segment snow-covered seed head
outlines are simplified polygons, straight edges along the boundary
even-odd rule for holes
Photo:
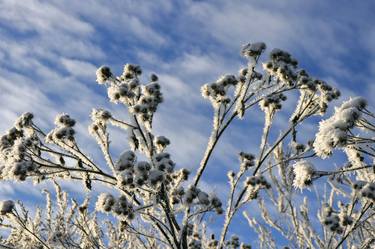
[[[55,124],[59,127],[73,127],[75,125],[76,121],[73,119],[67,114],[63,113],[56,116],[55,120]]]
[[[160,152],[164,150],[170,143],[170,140],[167,138],[163,136],[157,136],[159,137],[155,137],[154,142],[155,146],[157,147]]]
[[[127,170],[127,169],[121,172],[117,175],[117,182],[118,186],[122,187],[123,186],[128,186],[133,184],[134,180],[134,175],[132,170]]]
[[[345,102],[339,107],[335,109],[335,112],[333,116],[319,123],[319,130],[316,135],[315,140],[313,145],[314,149],[318,156],[325,158],[331,155],[334,148],[339,147],[343,147],[347,144],[348,138],[348,131],[354,127],[361,116],[361,110],[366,107],[367,103],[366,100],[360,97],[355,97],[357,98],[352,98]]]
[[[175,163],[170,159],[170,155],[167,153],[157,153],[159,154],[155,154],[154,157],[155,165],[158,170],[170,173],[172,172],[175,166]]]
[[[115,202],[112,208],[113,212],[117,215],[120,216],[124,216],[129,219],[131,220],[132,219],[135,217],[133,206],[127,199],[126,196],[120,196]]]
[[[240,245],[239,237],[235,235],[231,235],[233,236],[230,238],[231,239],[227,241],[226,244],[228,247],[229,248],[238,248]]]
[[[244,46],[243,47],[241,51],[241,55],[245,56],[246,57],[255,57],[260,55],[266,48],[266,47],[265,43],[261,42],[258,42],[254,43],[250,43]]]
[[[198,200],[200,204],[208,206],[210,204],[209,195],[206,193],[202,191],[200,191],[197,196]]]
[[[190,186],[186,191],[184,197],[184,202],[189,205],[193,203],[194,199],[198,197],[198,195],[201,191],[200,189],[195,187],[196,186]]]
[[[362,181],[355,181],[352,185],[352,186],[355,191],[358,191],[362,189],[367,183],[368,182]]]
[[[97,121],[103,123],[104,123],[113,116],[111,114],[109,111],[102,109],[93,109],[91,113],[91,118],[94,122]]]
[[[268,189],[272,187],[271,186],[265,178],[264,176],[249,176],[251,177],[247,177],[244,183],[245,183],[245,186],[250,186],[254,188],[256,187],[260,188],[264,188]]]
[[[134,78],[134,77],[142,74],[142,70],[140,66],[139,65],[131,64],[125,64],[122,77],[123,76],[126,79],[130,79]]]
[[[156,169],[151,169],[149,173],[149,181],[151,185],[155,185],[160,182],[163,181],[164,177],[164,172],[160,170]]]
[[[12,212],[12,211],[15,207],[15,203],[11,200],[7,200],[5,201],[1,201],[0,204],[0,214],[3,215],[7,214],[8,213]]]
[[[151,165],[148,162],[144,161],[139,161],[136,165],[135,169],[140,172],[146,172],[150,170],[151,169]]]
[[[210,200],[211,204],[213,207],[217,208],[222,206],[222,203],[220,199],[216,196],[212,196]]]
[[[181,171],[182,179],[186,181],[187,179],[188,181],[188,178],[191,172],[187,169],[183,168]]]
[[[158,81],[158,76],[155,74],[151,74],[150,78],[151,82],[155,82]]]
[[[328,227],[329,230],[336,233],[341,234],[343,231],[344,230],[342,226],[341,227],[342,220],[339,215],[335,214],[338,213],[334,211],[333,208],[326,203],[325,203],[322,208],[322,222],[324,226]],[[348,219],[345,223],[346,225],[346,222],[350,222]]]
[[[306,146],[303,144],[295,142],[294,141],[291,145],[294,151],[298,154],[302,152],[306,149]]]
[[[375,201],[375,183],[370,183],[370,182],[368,183],[362,188],[361,193],[362,196],[371,200],[371,201]]]
[[[103,193],[98,196],[98,199],[96,203],[96,209],[97,211],[106,212],[110,212],[112,208],[115,203],[115,198],[110,194],[107,193]]]
[[[12,177],[12,178],[22,181],[26,180],[27,174],[29,172],[33,170],[34,168],[34,164],[30,161],[21,161],[15,163],[9,173]]]
[[[353,218],[350,216],[346,214],[345,210],[341,210],[339,214],[340,221],[340,225],[346,227],[344,226],[349,226],[353,224]]]
[[[55,129],[49,134],[48,133],[47,139],[49,139],[48,135],[49,137],[50,135],[53,139],[60,140],[66,139],[67,140],[74,140],[75,130],[71,127],[59,127]]]
[[[216,238],[215,240],[215,235],[213,234],[211,234],[210,239],[208,243],[208,247],[213,249],[216,248],[217,248],[217,247],[219,243],[219,242]]]
[[[239,155],[240,164],[240,168],[243,170],[246,170],[251,167],[255,165],[254,159],[255,159],[254,155],[248,153],[242,152],[240,152]]]
[[[304,188],[311,185],[312,181],[312,178],[315,172],[314,166],[309,162],[304,160],[300,160],[293,165],[294,178],[293,182],[293,186],[302,190]]]
[[[136,156],[134,152],[130,151],[124,151],[120,156],[118,160],[115,164],[115,167],[117,171],[122,171],[126,169],[133,168],[136,160]]]
[[[112,77],[113,77],[112,73],[109,67],[105,66],[101,66],[96,72],[96,80],[98,83],[99,84],[103,84]]]
[[[228,104],[230,101],[230,97],[226,96],[228,91],[231,86],[235,86],[238,82],[237,78],[233,75],[222,75],[216,82],[208,84],[203,85],[201,89],[202,96],[207,99],[210,100],[214,108],[216,108],[220,106],[220,104]]]
[[[28,112],[24,113],[17,119],[15,123],[15,127],[18,129],[27,128],[25,127],[30,127],[32,124],[32,120],[34,116],[32,113]]]
[[[241,242],[240,249],[251,249],[252,248],[251,245],[242,243]]]
[[[286,96],[282,94],[277,94],[275,95],[269,96],[262,99],[259,103],[261,110],[263,110],[266,114],[270,114],[273,112],[282,108],[282,106],[281,102],[286,100]]]

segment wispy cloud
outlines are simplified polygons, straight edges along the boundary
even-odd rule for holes
[[[4,0],[0,2],[0,127],[2,133],[11,126],[16,116],[26,111],[33,111],[44,128],[51,128],[54,116],[60,112],[67,112],[80,121],[78,127],[80,143],[87,145],[87,149],[98,161],[100,153],[93,139],[87,135],[86,128],[90,121],[89,114],[92,107],[103,107],[124,118],[123,107],[107,104],[105,88],[95,84],[95,69],[102,64],[110,65],[115,72],[121,72],[124,63],[133,62],[141,64],[147,74],[153,72],[158,73],[165,97],[165,101],[156,116],[155,127],[157,135],[165,135],[173,141],[170,150],[179,166],[195,169],[203,153],[211,127],[211,109],[208,103],[201,98],[199,91],[201,84],[216,80],[222,74],[236,72],[245,61],[239,57],[240,46],[251,41],[265,41],[269,48],[280,47],[288,50],[300,60],[302,65],[314,74],[343,89],[344,96],[363,94],[368,97],[375,92],[371,80],[375,74],[375,67],[372,61],[375,55],[375,33],[371,9],[375,5],[369,1],[342,3],[327,1],[302,2],[297,0],[287,1],[180,1],[164,0],[156,1],[56,0],[47,1],[39,0],[22,1]],[[240,150],[257,151],[260,139],[254,135],[259,129],[263,118],[258,111],[251,111],[242,123],[236,121],[218,147],[210,164],[208,186],[229,169],[237,166],[237,154]],[[113,128],[113,150],[116,155],[127,147],[124,143],[126,135]],[[14,194],[6,183],[2,197],[20,193],[16,187]],[[286,117],[279,117],[276,125],[281,128],[286,122]],[[312,127],[307,124],[304,131],[311,133]],[[289,110],[293,108],[290,100],[285,107]]]

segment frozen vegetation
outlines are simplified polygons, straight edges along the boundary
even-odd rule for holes
[[[47,181],[55,185],[55,194],[45,190],[46,208],[28,211],[21,201],[3,199],[0,203],[0,223],[8,236],[0,240],[4,248],[172,248],[176,249],[225,248],[281,248],[280,245],[295,248],[375,248],[375,161],[375,117],[365,99],[358,97],[350,98],[334,109],[333,116],[325,115],[332,101],[339,98],[341,92],[325,82],[309,75],[288,52],[275,49],[265,56],[266,47],[265,43],[252,43],[243,47],[241,53],[248,63],[235,75],[223,75],[215,81],[202,86],[202,95],[213,107],[212,131],[200,164],[192,172],[177,165],[167,148],[174,145],[167,137],[153,134],[153,119],[163,101],[162,80],[153,74],[145,84],[141,82],[142,69],[139,65],[126,64],[121,75],[115,76],[109,67],[103,66],[96,71],[97,83],[106,88],[111,103],[126,106],[128,113],[128,120],[123,120],[104,109],[93,109],[88,131],[96,141],[103,154],[103,163],[95,162],[76,137],[76,120],[67,114],[58,115],[55,120],[55,128],[44,132],[33,120],[34,114],[26,113],[20,116],[6,134],[0,138],[0,179],[4,181],[32,181],[36,184]],[[227,198],[223,199],[204,189],[201,183],[216,146],[225,131],[231,128],[232,120],[246,118],[249,110],[258,107],[264,114],[264,125],[258,151],[238,151],[239,164],[227,173]],[[69,198],[68,193],[61,188],[57,181],[81,181],[89,193],[94,184],[103,184],[114,191],[99,193],[95,199],[87,198],[81,203]],[[271,136],[276,115],[283,115],[283,104],[292,93],[300,95],[288,120],[288,128],[277,132],[278,136]],[[123,144],[124,152],[115,157],[110,152],[109,126],[114,126],[127,134],[128,145]],[[313,116],[320,117],[318,132],[312,140],[304,142],[298,129]],[[238,220],[246,221],[258,238],[244,241],[230,230]],[[346,164],[327,168],[320,165],[321,159],[330,159],[335,152],[346,154]],[[223,223],[210,228],[212,219]]]

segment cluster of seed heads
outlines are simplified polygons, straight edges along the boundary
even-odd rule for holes
[[[28,112],[24,113],[15,121],[15,127],[19,130],[20,130],[24,128],[28,128],[32,127],[32,120],[34,116],[32,113]]]
[[[116,215],[120,217],[124,217],[130,220],[134,218],[135,215],[133,205],[128,201],[126,197],[122,195],[118,198],[117,199],[110,194],[105,193],[101,193],[103,194],[100,194],[96,203],[96,210],[99,211],[107,213],[111,213],[112,212]]]
[[[192,186],[191,186],[185,191],[180,188],[178,192],[179,197],[180,195],[184,203],[188,205],[197,204],[204,206],[203,207],[209,208],[213,208],[220,215],[223,211],[222,207],[222,203],[218,197],[214,195],[210,195],[196,187]]]
[[[67,114],[60,114],[55,118],[55,122],[56,128],[54,129],[47,135],[46,140],[47,142],[60,141],[73,141],[74,139],[75,131],[73,128],[76,122]]]
[[[375,201],[375,183],[372,182],[358,181],[353,184],[353,188],[357,191],[360,192],[361,196],[362,196],[371,200],[371,201]]]
[[[286,100],[287,98],[284,94],[280,93],[281,94],[277,94],[266,97],[261,100],[263,101],[260,101],[260,106],[263,111],[271,112],[271,111],[275,110],[279,110],[283,107],[282,106],[281,102]]]
[[[232,249],[239,249],[237,248],[244,249],[251,249],[251,246],[247,244],[243,243],[240,243],[239,237],[235,235],[233,235],[232,237],[231,235],[230,241],[229,239],[226,243],[227,248]]]
[[[244,249],[251,249],[251,246],[247,244],[243,243],[240,243],[238,236],[233,235],[230,239],[231,240],[226,241],[226,248],[237,249],[237,248]],[[218,247],[219,243],[220,242],[216,239],[214,234],[212,234],[209,241],[208,242],[208,248],[212,249],[216,249]]]
[[[238,79],[241,83],[245,83],[248,76],[251,76],[247,74],[249,74],[249,70],[248,68],[242,68],[239,72],[239,79]],[[254,70],[251,72],[250,73],[252,73],[251,77],[252,77],[257,80],[258,80],[262,79],[263,75],[260,73]]]
[[[265,71],[269,73],[269,75],[274,76],[279,80],[289,86],[294,86],[297,78],[297,76],[295,72],[298,64],[297,60],[292,57],[288,52],[278,49],[273,49],[270,54],[270,60],[262,65]]]
[[[148,179],[152,183],[154,183],[155,179],[150,179],[150,175],[155,177],[151,170],[151,166],[147,161],[142,161],[136,162],[136,156],[134,152],[130,151],[126,151],[122,153],[119,159],[115,164],[115,168],[117,172],[117,182],[119,186],[127,186],[132,188],[136,186],[142,186]]]
[[[315,140],[313,145],[314,149],[318,156],[325,158],[331,155],[334,148],[339,147],[345,147],[347,144],[350,129],[354,128],[357,122],[361,117],[361,111],[365,108],[367,104],[366,100],[360,97],[355,97],[357,98],[352,98],[345,102],[338,108],[335,109],[335,113],[329,118],[320,122],[319,125],[319,131],[316,135]],[[354,150],[349,150],[345,152],[353,151]],[[350,152],[350,157],[352,154]]]
[[[208,247],[211,249],[216,249],[219,243],[219,241],[215,238],[215,234],[211,234],[210,240],[208,242]]]
[[[235,249],[239,248],[240,244],[240,241],[238,236],[234,235],[227,241],[226,242],[226,246],[231,249]]]
[[[200,235],[197,231],[194,231],[190,237],[189,235],[189,239],[188,248],[191,249],[203,249],[201,240],[202,240],[201,236]]]
[[[250,186],[254,188],[256,187],[260,188],[264,188],[268,189],[272,187],[271,186],[265,178],[264,176],[251,176],[246,178],[245,183],[246,186]]]
[[[341,205],[341,212],[339,213],[335,212],[332,207],[327,204],[326,203],[323,207],[323,224],[328,227],[330,231],[340,234],[343,233],[344,229],[345,226],[349,226],[353,224],[353,219],[349,216],[346,213],[347,209],[348,208],[343,205]]]
[[[39,148],[40,143],[41,143],[32,126],[32,121],[33,115],[30,113],[25,113],[18,118],[15,124],[15,127],[11,128],[6,134],[1,137],[0,142],[0,178],[13,179],[24,181],[29,173],[35,171],[37,166],[33,159],[33,155],[39,156],[41,152]]]
[[[155,82],[152,82],[142,88],[143,89],[143,93],[139,98],[135,105],[134,104],[130,110],[133,114],[140,116],[142,121],[151,121],[152,116],[156,111],[159,104],[162,103],[163,99],[159,83]]]
[[[202,86],[201,90],[202,94],[203,97],[210,100],[214,107],[217,107],[221,105],[219,104],[227,104],[230,102],[230,98],[226,95],[231,86],[235,86],[238,82],[238,81],[234,75],[225,75],[221,77],[215,82],[210,84],[206,84]]]
[[[162,182],[166,184],[172,183],[176,179],[182,174],[182,179],[187,179],[188,172],[185,170],[178,172],[174,170],[175,163],[170,159],[170,155],[167,153],[158,153],[153,156],[153,161],[152,165],[145,161],[141,161],[137,162],[136,156],[133,151],[126,151],[121,154],[118,160],[115,164],[115,168],[117,172],[117,180],[119,186],[125,186],[132,187],[141,186],[147,183],[153,186],[157,184]]]
[[[99,84],[108,83],[108,95],[111,101],[115,103],[122,103],[128,106],[130,112],[140,117],[142,121],[146,122],[146,121],[150,122],[153,114],[157,109],[158,105],[163,101],[163,98],[158,81],[158,77],[152,73],[150,83],[142,86],[140,83],[139,78],[142,72],[140,66],[131,64],[125,64],[122,75],[118,77],[114,77],[109,68],[104,66],[99,68],[97,71],[97,81]]]
[[[305,70],[302,70],[298,72],[297,77],[297,86],[302,90],[307,91],[311,93],[318,91],[320,92],[319,106],[320,110],[319,110],[321,114],[325,113],[328,107],[328,103],[334,100],[339,98],[341,94],[340,91],[332,87],[325,82],[321,80],[315,79],[309,76]]]
[[[255,165],[254,159],[255,161],[255,156],[251,154],[243,152],[240,152],[239,155],[240,164],[240,168],[244,170],[244,171],[249,169],[251,167]]]

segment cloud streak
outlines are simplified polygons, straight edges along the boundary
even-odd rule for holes
[[[92,107],[103,107],[122,117],[126,117],[123,107],[107,104],[105,88],[95,84],[95,69],[102,64],[110,65],[115,72],[120,73],[124,63],[140,63],[144,68],[144,82],[150,72],[158,73],[166,99],[156,116],[155,125],[156,134],[168,136],[172,142],[170,151],[179,166],[196,169],[210,133],[212,111],[209,104],[202,99],[199,91],[202,84],[216,80],[222,73],[236,73],[245,62],[239,55],[240,46],[251,41],[265,41],[269,48],[280,47],[288,50],[300,60],[302,65],[315,75],[325,79],[342,89],[345,96],[361,94],[370,97],[375,91],[371,81],[375,73],[373,59],[375,55],[375,29],[369,24],[373,22],[371,1],[364,1],[347,4],[319,1],[308,3],[294,0],[286,2],[278,1],[189,1],[134,1],[130,0],[44,1],[40,0],[20,1],[5,0],[0,2],[0,120],[0,130],[2,134],[12,125],[15,118],[24,111],[33,111],[44,129],[51,129],[54,116],[60,112],[67,112],[80,121],[78,127],[81,144],[87,144],[87,150],[100,162],[99,151],[93,139],[88,136],[86,128],[90,121],[89,115]],[[259,130],[263,118],[256,109],[250,112],[242,123],[236,121],[220,143],[208,168],[209,176],[205,185],[221,191],[224,171],[237,167],[237,153],[241,150],[252,152],[258,149],[260,138],[253,135]],[[124,143],[126,135],[113,128],[113,151],[116,156],[127,147]],[[7,197],[13,194],[23,195],[17,188],[13,190],[6,184],[1,186],[6,190],[0,197]],[[276,124],[279,129],[286,123],[286,117],[280,117]],[[313,126],[306,124],[304,131],[310,134]],[[289,101],[288,110],[293,108]],[[361,90],[357,85],[361,81]]]

